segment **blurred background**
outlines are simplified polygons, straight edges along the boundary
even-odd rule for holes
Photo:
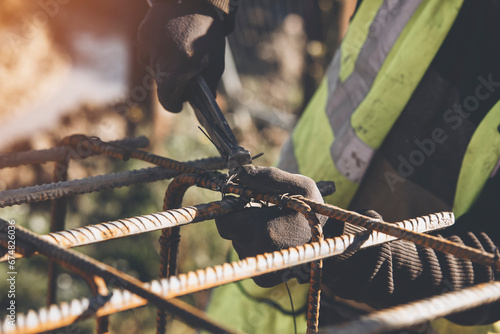
[[[150,85],[150,76],[136,60],[136,31],[148,7],[145,0],[45,0],[39,1],[1,0],[0,8],[0,153],[51,148],[66,136],[79,133],[99,137],[105,141],[144,135],[152,141],[148,151],[181,161],[217,156],[216,149],[197,128],[198,124],[189,106],[180,114],[169,114],[157,104],[154,90]],[[352,1],[316,0],[244,0],[239,10],[234,33],[230,35],[226,69],[218,96],[218,101],[241,145],[254,154],[265,152],[255,163],[268,166],[276,162],[280,147],[287,138],[301,112],[322,78],[325,68],[345,30],[346,21],[337,19],[352,6]],[[68,200],[66,227],[71,228],[160,211],[168,180],[72,197]],[[83,247],[78,250],[145,281],[159,277],[159,231],[136,236]],[[230,244],[219,237],[212,221],[181,228],[179,273],[224,262]],[[44,306],[47,289],[47,260],[41,256],[17,261],[16,301],[19,313]],[[50,224],[50,202],[1,208],[0,216],[40,234],[48,233]],[[0,170],[0,191],[32,185],[52,182],[53,162],[35,166],[28,165]],[[139,161],[122,162],[103,157],[94,157],[70,163],[69,180],[150,166]],[[110,316],[110,330],[114,333],[154,333],[156,310],[148,306]],[[70,272],[62,270],[57,280],[59,302],[91,295],[84,281]],[[198,204],[220,199],[218,194],[198,189],[190,189],[183,205]],[[206,291],[181,298],[196,307],[205,308],[210,293]],[[172,333],[191,333],[195,331],[175,319],[168,324]],[[7,303],[7,280],[0,279],[0,308],[5,310]],[[93,333],[94,320],[89,320],[78,325],[78,333]],[[6,264],[0,264],[0,273],[7,273]]]

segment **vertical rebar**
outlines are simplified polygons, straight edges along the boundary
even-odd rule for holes
[[[64,230],[65,226],[65,220],[67,204],[66,198],[62,197],[62,198],[51,200],[51,219],[50,232],[55,232]],[[53,261],[49,259],[48,268],[48,281],[47,302],[47,306],[49,306],[56,303],[57,295],[57,287],[58,265]],[[58,160],[54,162],[53,182],[58,182],[67,181],[68,175],[68,170],[70,158],[67,154],[63,159]]]
[[[177,274],[177,268],[178,254],[180,239],[180,226],[175,226],[175,227],[163,229],[160,238],[160,278],[166,278]],[[172,181],[167,188],[164,199],[163,210],[165,211],[181,207],[183,197],[187,189],[193,184],[184,181],[184,178],[176,177]],[[165,311],[161,309],[157,309],[157,334],[165,334],[167,323],[167,315]]]

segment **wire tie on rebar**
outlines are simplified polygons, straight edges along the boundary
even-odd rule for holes
[[[228,177],[226,177],[226,180],[224,180],[221,187],[222,198],[223,200],[226,196],[226,192],[225,192],[227,187],[232,181],[232,180],[236,178],[237,174],[236,172],[235,174],[233,174]]]
[[[281,211],[286,205],[289,200],[289,196],[288,198],[289,193],[285,193],[280,195],[280,203],[279,207]]]

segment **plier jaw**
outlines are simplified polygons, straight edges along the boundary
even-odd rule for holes
[[[201,75],[197,75],[191,82],[190,87],[191,91],[189,101],[195,112],[196,117],[200,123],[205,129],[209,138],[214,144],[222,157],[227,161],[227,166],[231,172],[235,170],[240,166],[252,163],[252,158],[250,152],[239,145],[234,135],[209,88],[204,79]]]

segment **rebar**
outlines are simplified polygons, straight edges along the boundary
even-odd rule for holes
[[[0,208],[10,206],[43,201],[98,191],[136,184],[152,182],[160,180],[169,179],[180,174],[179,172],[162,167],[153,167],[142,169],[108,174],[68,181],[47,184],[14,189],[0,192]],[[201,168],[214,169],[222,169],[225,163],[221,158],[210,158],[193,161],[185,164]]]
[[[268,194],[258,194],[251,190],[241,186],[232,183],[224,184],[219,178],[201,175],[196,178],[191,175],[182,175],[178,178],[186,178],[186,182],[196,182],[197,186],[218,191],[224,186],[224,192],[237,194],[246,198],[253,198],[260,201],[287,207],[293,209],[296,204],[302,201],[309,205],[317,213],[339,220],[363,227],[367,229],[380,232],[394,236],[400,239],[409,241],[422,246],[431,248],[438,251],[469,260],[482,265],[493,267],[496,271],[500,270],[500,260],[493,254],[484,251],[460,244],[435,236],[407,231],[398,227],[392,223],[383,222],[369,217],[328,204],[316,202],[301,196],[292,196]]]
[[[480,284],[457,291],[450,292],[440,295],[383,310],[364,316],[357,320],[345,324],[324,329],[320,333],[343,334],[370,334],[383,333],[404,328],[423,323],[430,320],[467,310],[483,305],[492,303],[500,300],[500,282],[489,282]]]
[[[180,240],[180,226],[176,226],[171,228],[166,228],[162,230],[162,234],[159,239],[160,247],[160,278],[166,278],[177,274],[177,270],[178,252]],[[166,191],[164,198],[163,211],[180,208],[184,195],[191,184],[184,184],[179,177],[175,177],[170,183]],[[156,320],[157,321],[156,330],[156,334],[165,334],[167,323],[166,312],[158,308]]]
[[[232,211],[236,208],[238,204],[235,198],[229,197],[222,200],[209,203],[151,214],[139,216],[101,223],[68,230],[55,232],[40,236],[42,238],[60,247],[69,248],[82,246],[104,241],[162,229],[216,218]],[[6,260],[8,256],[5,256],[0,259],[1,263]],[[23,254],[18,254],[15,258],[22,258]]]
[[[65,220],[67,204],[66,198],[59,198],[51,201],[51,219],[50,232],[54,232],[64,230],[65,226]],[[58,274],[58,268],[56,263],[50,260],[49,259],[48,268],[48,279],[47,302],[47,306],[56,303],[57,291],[56,279]],[[53,181],[56,182],[63,181],[61,182],[67,181],[69,164],[70,160],[69,155],[65,155],[61,160],[56,160],[53,173]]]
[[[164,298],[171,298],[215,287],[221,285],[289,268],[314,261],[341,254],[352,244],[357,244],[360,239],[364,241],[359,248],[364,248],[395,240],[397,238],[374,231],[367,237],[365,232],[324,239],[324,240],[269,253],[261,254],[238,261],[181,274],[160,280],[161,293]],[[453,214],[449,212],[443,212],[395,223],[398,227],[411,230],[419,233],[431,231],[448,227],[454,223]]]
[[[91,155],[95,155],[95,153],[87,151],[81,152],[77,152],[68,145],[64,145],[48,149],[40,150],[35,150],[22,152],[3,154],[0,155],[0,168],[13,167],[29,164],[39,164],[54,161],[59,161],[67,156],[83,158]],[[116,144],[138,148],[143,148],[149,146],[149,141],[146,137],[142,136],[137,138],[127,138],[120,140],[109,142],[112,144]]]
[[[426,247],[461,258],[486,266],[492,267],[496,271],[500,271],[500,261],[495,254],[488,253],[468,246],[463,245],[435,236],[417,233],[400,229],[392,224],[374,219],[360,214],[356,212],[350,211],[328,204],[319,203],[305,198],[303,200],[313,208],[317,213],[355,225],[363,227],[369,230],[377,231],[383,233]]]
[[[83,254],[59,247],[49,242],[35,234],[19,226],[16,226],[16,240],[23,245],[37,251],[71,270],[83,275],[94,275],[102,277],[107,283],[119,286],[146,299],[151,303],[158,307],[174,313],[185,320],[188,324],[216,333],[229,333],[232,331],[222,327],[208,318],[201,311],[192,312],[192,308],[187,307],[184,303],[177,300],[168,300],[153,290],[137,279],[118,270]],[[7,232],[9,223],[0,219],[0,232],[2,235],[2,242],[6,240]],[[19,247],[18,242],[15,247]]]
[[[189,165],[181,162],[136,149],[134,149],[120,145],[107,143],[102,141],[98,138],[94,137],[87,137],[86,143],[91,149],[94,152],[112,157],[123,160],[127,160],[130,158],[136,159],[151,163],[155,165],[179,172],[180,173],[199,174],[207,172],[207,170]]]
[[[207,289],[213,287],[283,269],[290,268],[294,266],[343,253],[351,244],[356,243],[359,238],[366,240],[360,247],[363,248],[394,240],[397,238],[373,231],[367,240],[364,233],[356,235],[346,235],[296,247],[292,247],[278,252],[264,254],[238,261],[174,276],[159,281],[155,280],[141,285],[146,289],[160,295],[165,299]],[[62,303],[58,306],[52,304],[49,309],[43,308],[37,312],[31,311],[25,314],[17,314],[17,327],[11,328],[5,321],[1,327],[8,334],[33,333],[51,330],[72,324],[84,314],[88,317],[92,315],[85,312],[90,308],[98,317],[141,306],[147,303],[145,299],[125,291],[115,289],[110,300],[97,310],[93,305],[102,303],[97,302],[93,299],[74,300],[69,303]],[[453,213],[440,213],[404,221],[396,224],[402,228],[410,229],[419,233],[447,227],[453,224]],[[86,263],[84,263],[83,270],[90,272]],[[127,282],[118,277],[116,283]],[[84,257],[79,253],[77,257]]]

